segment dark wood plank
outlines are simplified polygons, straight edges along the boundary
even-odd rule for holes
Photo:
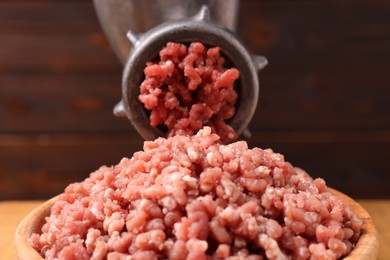
[[[390,128],[390,112],[389,91],[390,79],[388,75],[390,64],[390,20],[388,14],[390,10],[390,2],[385,1],[242,1],[238,31],[239,35],[253,53],[266,55],[270,64],[260,74],[260,105],[252,124],[255,129],[297,129],[301,128],[314,129],[345,129]]]
[[[55,195],[63,191],[66,186],[72,182],[80,181],[89,176],[89,173],[97,169],[102,165],[112,165],[117,163],[121,158],[126,156],[131,157],[134,152],[142,148],[142,142],[140,137],[136,138],[128,134],[120,134],[110,133],[105,135],[99,134],[90,134],[86,135],[74,134],[69,134],[47,135],[43,134],[31,135],[0,135],[0,199],[45,199]]]
[[[258,108],[251,124],[251,130],[281,130],[285,129],[302,130],[308,130],[379,129],[388,129],[390,125],[390,104],[388,100],[389,92],[386,81],[390,80],[386,75],[386,71],[380,72],[382,76],[372,80],[370,86],[363,84],[369,84],[363,76],[368,74],[363,71],[355,77],[346,74],[338,73],[330,79],[320,75],[308,76],[307,81],[303,82],[299,77],[306,77],[301,74],[289,74],[289,78],[277,78],[277,75],[269,73],[263,77]],[[104,131],[127,131],[131,129],[125,119],[115,118],[112,113],[112,108],[121,99],[121,70],[110,73],[45,74],[29,73],[17,76],[6,74],[0,74],[0,116],[4,119],[0,123],[0,131],[10,132],[15,131]]]
[[[142,149],[142,141],[138,136],[122,133],[109,133],[105,134],[92,134],[12,135],[0,135],[0,199],[44,199],[61,192],[69,183],[82,180],[101,165],[114,165],[124,156],[131,157],[135,151]],[[303,133],[283,132],[266,132],[256,133],[249,143],[250,147],[272,148],[276,152],[283,153],[287,161],[307,170],[312,176],[324,178],[329,185],[357,198],[382,197],[390,197],[388,186],[390,180],[388,158],[390,147],[390,132],[318,132],[309,132]],[[361,136],[367,137],[362,141]]]
[[[45,75],[35,74],[31,74],[21,75],[18,77],[0,74],[0,116],[2,119],[0,122],[0,131],[7,132],[51,132],[120,131],[129,131],[132,129],[129,121],[125,119],[119,119],[114,116],[112,112],[114,105],[121,99],[121,89],[120,82],[121,74],[120,73],[108,75],[100,73],[92,74],[86,73],[78,75],[49,74]]]
[[[97,21],[97,17],[91,1],[87,0],[60,1],[46,0],[33,0],[29,1],[23,0],[2,0],[0,3],[0,15],[1,33],[12,35],[18,34],[29,35],[60,35],[65,33],[78,34],[82,34],[100,31],[100,27]]]
[[[53,36],[43,35],[39,36],[31,35],[2,35],[0,31],[0,40],[1,44],[0,53],[0,72],[7,73],[62,73],[104,73],[116,71],[121,71],[121,66],[110,49],[107,46],[101,33],[93,33],[78,35],[61,35]]]
[[[390,125],[390,112],[389,92],[390,78],[386,76],[389,69],[376,66],[375,70],[367,70],[361,67],[352,72],[343,70],[333,72],[321,72],[310,66],[304,70],[295,73],[291,72],[278,74],[278,68],[267,68],[260,76],[260,94],[258,107],[252,123],[252,129],[326,129],[330,130],[335,129],[388,129]]]
[[[386,60],[386,56],[390,54],[388,46],[390,25],[388,16],[390,5],[389,1],[242,1],[239,20],[238,33],[243,39],[251,50],[255,52],[268,52],[275,60],[285,62],[294,58],[300,58],[312,62],[314,66],[322,66],[317,60],[318,56],[327,61],[352,60],[360,60],[363,56],[375,58],[382,52],[382,61]],[[293,69],[296,67],[289,67],[287,62],[285,69]]]
[[[103,33],[93,7],[92,1],[84,2],[46,2],[33,1],[29,2],[0,2],[0,72],[12,73],[38,72],[65,73],[80,72],[84,73],[88,71],[98,73],[121,70],[121,65],[116,58]]]

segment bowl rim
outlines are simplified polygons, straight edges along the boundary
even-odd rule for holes
[[[345,194],[332,188],[328,188],[330,192],[345,202],[350,209],[361,219],[363,220],[363,225],[361,234],[357,243],[349,255],[344,258],[346,260],[354,260],[358,259],[365,260],[373,260],[377,259],[379,248],[379,243],[378,232],[371,217],[365,209],[357,202]],[[52,206],[59,198],[59,194],[43,203],[26,215],[17,227],[14,239],[14,247],[16,259],[20,259],[43,260],[42,256],[34,249],[29,245],[29,239],[34,232],[41,232],[41,228],[44,222],[44,218],[37,219],[34,217],[43,215],[48,216]]]
[[[361,233],[359,239],[354,248],[344,259],[347,260],[353,260],[357,259],[368,260],[376,260],[378,255],[379,247],[379,243],[378,232],[375,226],[372,218],[366,210],[357,202],[350,197],[343,193],[339,191],[332,188],[328,188],[332,193],[344,201],[350,208],[359,218],[363,220],[363,225]]]
[[[41,232],[41,228],[44,223],[45,218],[36,219],[35,217],[43,215],[48,216],[54,203],[59,199],[59,194],[38,206],[26,215],[23,219],[19,224],[16,230],[14,238],[14,245],[15,259],[19,259],[42,260],[42,256],[34,249],[30,246],[29,239],[33,233],[37,232]]]

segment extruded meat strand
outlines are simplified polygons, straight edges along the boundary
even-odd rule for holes
[[[168,129],[168,136],[179,134],[193,135],[204,126],[210,126],[220,137],[223,142],[237,139],[237,133],[225,122],[234,116],[237,93],[234,87],[234,83],[239,77],[239,71],[235,68],[226,68],[226,63],[218,47],[207,48],[202,43],[196,42],[191,43],[188,48],[185,44],[169,42],[159,53],[158,61],[147,63],[144,70],[145,78],[140,87],[139,99],[150,112],[150,125],[155,127],[162,126]]]

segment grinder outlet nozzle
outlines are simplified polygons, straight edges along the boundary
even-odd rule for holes
[[[147,62],[153,60],[157,57],[160,50],[169,42],[187,43],[194,42],[200,42],[208,46],[219,46],[222,54],[233,66],[239,70],[240,74],[236,87],[239,93],[234,116],[229,120],[228,124],[239,134],[248,135],[247,127],[251,120],[258,105],[259,87],[258,72],[267,65],[267,59],[264,57],[250,54],[241,42],[232,31],[220,25],[213,22],[207,5],[203,5],[195,16],[185,19],[165,22],[155,27],[144,33],[140,34],[128,31],[127,36],[133,47],[128,57],[123,71],[122,84],[122,100],[114,107],[114,115],[128,118],[138,133],[146,140],[152,140],[167,134],[160,129],[150,125],[147,111],[139,100],[140,86],[144,78],[143,72]]]

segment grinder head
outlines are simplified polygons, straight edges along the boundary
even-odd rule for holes
[[[151,61],[158,57],[159,51],[169,42],[189,43],[192,42],[201,42],[207,46],[219,46],[224,57],[234,67],[240,71],[240,76],[235,85],[238,95],[235,114],[227,123],[240,135],[244,132],[252,118],[258,103],[259,88],[258,71],[267,65],[267,60],[262,56],[255,56],[250,54],[238,38],[229,30],[211,21],[208,6],[203,6],[197,15],[188,19],[172,21],[166,22],[155,27],[142,35],[138,35],[129,31],[127,35],[133,46],[124,68],[122,82],[122,100],[118,103],[114,109],[115,116],[127,117],[140,135],[147,140],[151,140],[161,136],[165,136],[168,134],[155,127],[150,126],[148,113],[138,98],[140,91],[140,86],[144,78],[143,71],[148,61]]]

